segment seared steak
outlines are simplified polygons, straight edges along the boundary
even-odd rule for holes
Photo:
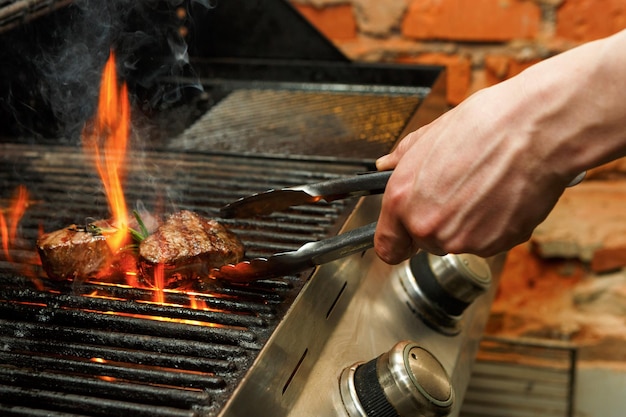
[[[139,245],[139,260],[135,251],[129,250],[121,250],[114,254],[107,243],[108,234],[102,232],[112,228],[104,219],[84,226],[73,225],[44,235],[37,241],[37,247],[43,267],[49,278],[56,280],[98,278],[113,282],[124,277],[125,272],[139,269],[140,278],[154,284],[156,265],[162,265],[164,282],[157,285],[170,288],[179,286],[182,281],[187,281],[207,275],[211,269],[225,264],[238,262],[244,258],[244,246],[237,236],[215,220],[205,218],[195,213],[185,210],[173,214]]]
[[[85,226],[72,225],[66,228],[45,234],[38,239],[37,246],[43,269],[51,279],[62,280],[70,278],[77,279],[84,279],[96,276],[111,260],[113,255],[106,241],[108,236],[98,233],[98,227],[109,227],[104,220]]]
[[[187,210],[183,210],[172,215],[149,236],[140,243],[139,250],[141,270],[144,277],[154,277],[155,267],[160,264],[164,266],[165,284],[168,287],[176,286],[177,281],[190,279],[207,274],[211,269],[225,264],[238,262],[242,260],[244,255],[244,247],[237,235],[227,229],[216,220],[208,219]]]

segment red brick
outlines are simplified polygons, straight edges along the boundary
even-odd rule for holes
[[[579,42],[585,42],[605,37],[618,31],[626,27],[626,3],[622,0],[566,0],[557,11],[557,15],[556,36]]]
[[[541,12],[539,7],[536,3],[525,0],[412,0],[402,23],[402,32],[404,36],[419,39],[435,39],[469,41],[506,41],[514,39],[527,39],[534,38],[539,31],[541,19]]]
[[[535,230],[531,239],[533,246],[537,253],[546,258],[577,258],[587,263],[593,261],[593,258],[601,255],[600,250],[608,250],[626,248],[626,183],[626,179],[602,180],[594,180],[590,179],[566,190],[548,216]]]
[[[591,262],[591,270],[597,273],[609,272],[621,269],[626,266],[626,247],[621,248],[600,248],[594,252]]]
[[[538,62],[538,59],[526,61],[519,61],[510,56],[502,55],[487,55],[485,59],[486,81],[487,85],[493,85],[512,77],[518,74],[530,66]]]
[[[455,105],[459,104],[468,94],[471,78],[471,63],[469,59],[465,57],[457,55],[450,55],[442,53],[427,53],[416,56],[398,58],[398,62],[403,63],[414,63],[428,65],[438,65],[445,66],[447,71],[447,99],[450,104]]]
[[[509,252],[502,272],[497,295],[492,306],[492,313],[502,314],[507,316],[526,315],[531,315],[544,308],[557,308],[564,303],[571,304],[569,294],[572,290],[586,275],[586,268],[583,263],[573,260],[557,260],[547,261],[539,257],[529,249],[528,245],[523,244],[513,248]],[[520,323],[520,327],[525,327],[525,323]],[[497,331],[504,329],[490,329]]]
[[[332,40],[338,40],[342,41],[354,39],[357,35],[357,25],[352,6],[347,4],[323,7],[324,8],[318,8],[308,5],[294,4],[298,11],[323,34],[328,38]]]

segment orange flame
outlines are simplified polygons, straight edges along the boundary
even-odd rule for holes
[[[25,186],[19,185],[16,194],[17,194],[13,201],[11,208],[10,226],[9,233],[9,237],[12,242],[16,241],[17,235],[17,231],[19,223],[25,212],[29,202],[29,195],[27,190]]]
[[[154,301],[161,304],[165,304],[165,295],[163,290],[165,285],[164,270],[164,264],[157,264],[154,269],[154,286],[155,292]]]
[[[159,264],[155,266],[153,280],[150,284],[140,279],[134,255],[123,256],[129,252],[120,251],[129,239],[129,215],[122,186],[130,129],[130,108],[127,85],[123,82],[119,87],[116,72],[115,56],[112,51],[102,73],[97,112],[92,121],[88,124],[83,132],[83,147],[86,154],[94,158],[96,168],[104,188],[112,218],[113,231],[103,231],[107,236],[107,242],[115,258],[113,264],[116,272],[122,271],[126,285],[137,288],[151,288],[155,294],[149,302],[166,305],[166,291],[165,265]],[[194,308],[205,308],[207,304],[200,300],[197,301],[191,297]],[[111,269],[103,269],[97,278],[106,278],[112,273]],[[107,298],[112,298],[105,295],[85,294],[89,296]],[[154,321],[167,319],[154,317]],[[110,314],[123,315],[119,311]]]
[[[95,156],[96,167],[103,184],[116,231],[106,240],[113,252],[117,252],[125,243],[128,237],[128,213],[122,185],[122,179],[130,126],[130,109],[127,86],[124,82],[118,89],[115,60],[115,56],[112,51],[105,66],[102,76],[97,114],[90,129],[86,129],[83,135],[83,144],[85,150]]]
[[[207,309],[207,305],[205,301],[201,299],[198,299],[195,295],[190,293],[189,295],[190,299],[189,306],[192,309],[196,310],[200,310]]]
[[[1,234],[3,251],[7,260],[12,262],[11,255],[9,249],[9,230],[4,213],[0,210],[0,232]]]
[[[10,252],[10,248],[16,243],[19,223],[24,214],[29,203],[29,195],[25,186],[21,185],[17,188],[14,197],[8,210],[9,215],[8,219],[2,211],[0,211],[0,235],[2,239],[2,247],[7,260],[13,262]]]

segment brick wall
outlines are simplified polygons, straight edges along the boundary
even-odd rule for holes
[[[451,104],[457,104],[473,91],[498,82],[518,73],[531,64],[584,42],[606,36],[626,27],[626,1],[621,0],[346,0],[290,0],[316,27],[330,39],[351,59],[361,61],[420,63],[444,65],[448,68],[448,99]]]

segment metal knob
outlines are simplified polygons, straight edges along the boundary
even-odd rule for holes
[[[459,330],[459,320],[465,309],[478,297],[489,289],[492,279],[491,270],[486,260],[477,256],[468,254],[437,256],[424,252],[420,252],[409,261],[400,275],[400,279],[402,286],[409,298],[409,302],[415,312],[430,326],[446,334],[456,334]]]
[[[449,415],[454,399],[454,392],[448,376],[442,364],[427,350],[412,342],[405,341],[397,344],[389,351],[366,363],[358,363],[343,371],[340,381],[341,396],[346,410],[350,417],[366,417],[370,416],[387,417],[440,417]]]

